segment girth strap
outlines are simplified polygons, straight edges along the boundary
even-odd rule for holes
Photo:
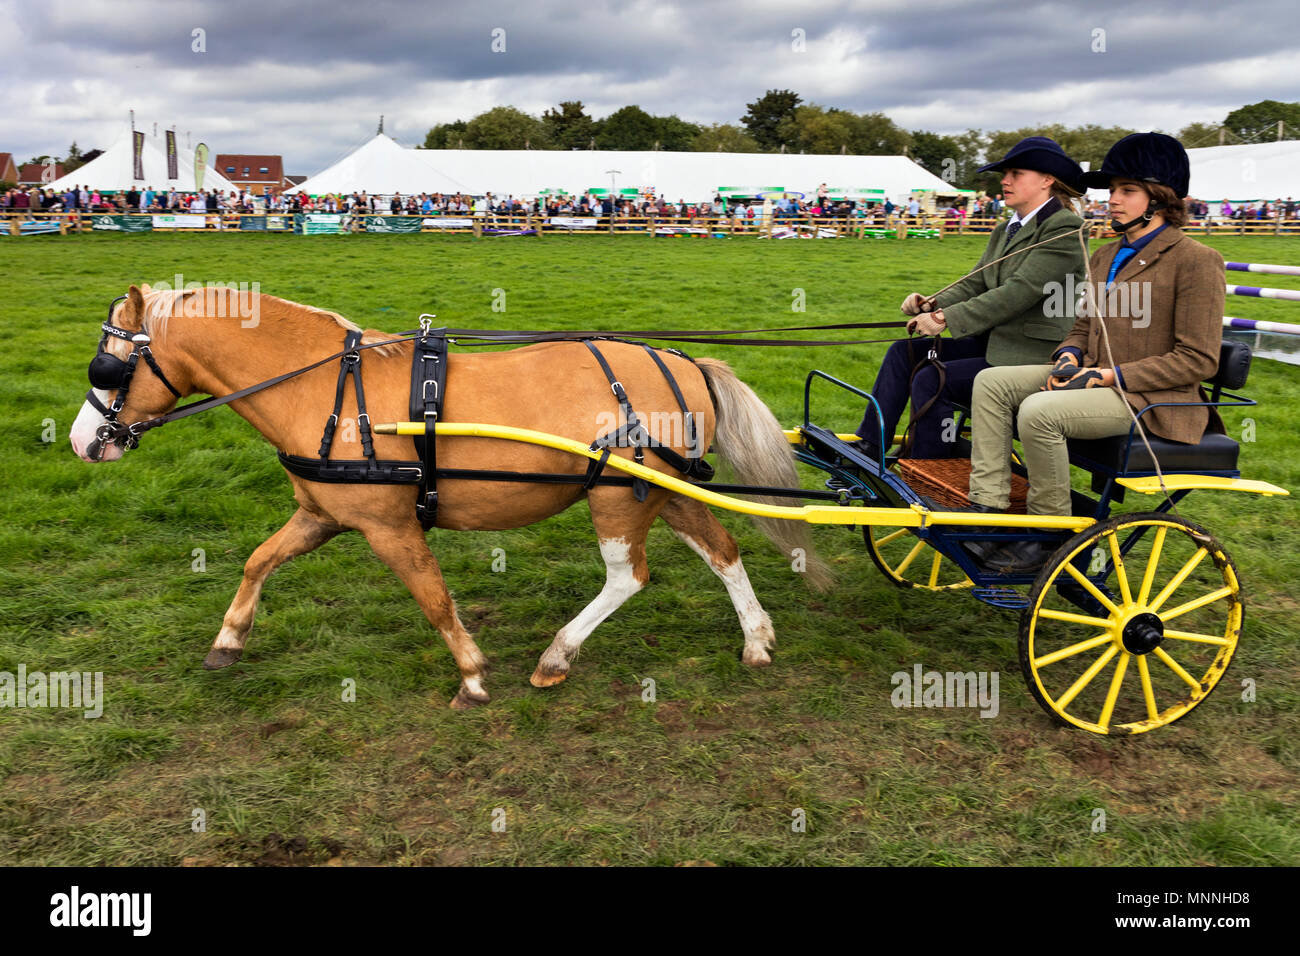
[[[424,421],[425,433],[414,437],[415,448],[423,467],[417,500],[417,514],[424,528],[428,529],[435,523],[437,506],[435,426],[440,417],[445,389],[447,358],[447,346],[445,330],[424,328],[416,340],[412,364],[410,403],[410,415],[412,421]]]

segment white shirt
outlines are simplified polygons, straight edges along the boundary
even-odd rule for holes
[[[1014,213],[1008,224],[1008,229],[1012,223],[1023,223],[1031,220],[1038,211],[1049,202],[1051,197],[1045,201],[1033,210],[1023,217],[1018,213]]]

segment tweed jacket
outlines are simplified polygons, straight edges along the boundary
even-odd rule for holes
[[[949,332],[954,338],[989,334],[985,358],[992,366],[1047,363],[1052,351],[1069,330],[1073,318],[1067,294],[1084,275],[1084,249],[1076,235],[1082,220],[1053,197],[1007,243],[1005,222],[995,227],[977,268],[1004,255],[1053,237],[1059,238],[975,273],[936,297],[936,307],[943,310]]]
[[[1101,333],[1103,320],[1129,403],[1137,410],[1161,402],[1194,402],[1207,400],[1200,384],[1217,373],[1222,337],[1222,319],[1225,300],[1224,260],[1218,252],[1186,236],[1182,231],[1169,225],[1118,270],[1112,296],[1104,288],[1111,264],[1122,243],[1117,241],[1099,248],[1089,260],[1100,319],[1090,317],[1082,304],[1073,328],[1059,347],[1081,349],[1083,366],[1110,367]],[[1207,429],[1223,433],[1223,423],[1212,409],[1193,407],[1157,407],[1140,419],[1149,431],[1165,439],[1187,443],[1199,442]]]

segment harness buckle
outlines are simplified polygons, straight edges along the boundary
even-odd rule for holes
[[[928,350],[927,357],[927,361],[933,361],[937,359],[937,349],[932,347]]]
[[[428,390],[430,385],[433,385],[434,392],[433,401],[439,401],[439,394],[438,381],[431,379],[423,381],[422,392],[422,397],[424,401],[429,402]]]
[[[436,314],[421,314],[419,318],[419,325],[422,332],[427,335],[431,328],[432,324],[432,319],[436,318]]]

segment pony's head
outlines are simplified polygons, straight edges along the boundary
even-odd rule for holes
[[[165,331],[166,320],[184,293],[152,290],[146,283],[140,287],[134,286],[110,305],[97,352],[88,369],[91,389],[69,433],[73,449],[84,461],[115,461],[138,443],[138,435],[131,426],[168,412],[187,391],[188,381],[179,368],[166,368],[167,360],[154,354],[153,339]]]

